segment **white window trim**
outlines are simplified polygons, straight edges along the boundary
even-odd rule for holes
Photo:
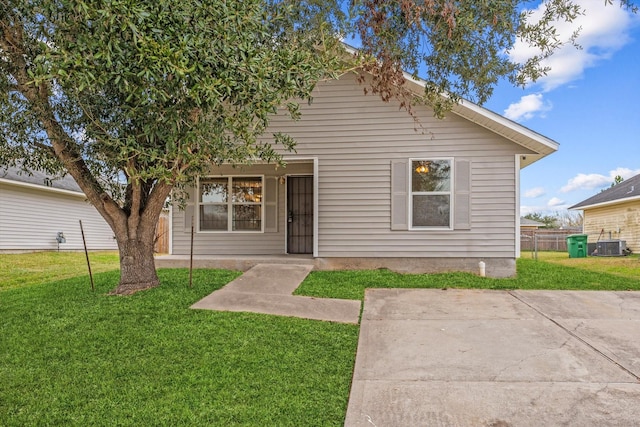
[[[313,208],[313,231],[314,235],[313,242],[313,252],[312,256],[315,258],[319,257],[319,241],[320,237],[319,232],[319,161],[318,157],[308,157],[284,156],[282,160],[293,162],[295,161],[300,162],[306,162],[311,161],[313,164],[313,201],[314,199]],[[286,225],[285,223],[284,241],[285,253],[288,253],[288,241],[287,236]],[[284,198],[285,213],[287,204],[286,196],[287,192],[285,188],[283,200]]]
[[[515,227],[515,257],[520,259],[521,255],[521,234],[520,211],[521,207],[520,186],[521,159],[525,157],[517,154],[515,156],[515,168],[514,172],[515,178],[515,187],[516,191],[515,198],[516,207],[515,212],[516,212],[515,219],[516,220]]]
[[[454,200],[455,170],[454,172],[455,163],[453,157],[431,157],[425,158],[422,157],[418,158],[409,158],[407,170],[408,213],[409,219],[408,230],[413,231],[422,231],[445,230],[449,231],[454,229],[454,208],[455,210]],[[450,164],[450,186],[449,191],[443,192],[414,192],[412,189],[412,180],[413,162],[415,161],[448,161]],[[448,195],[450,203],[449,214],[449,226],[413,226],[413,201],[414,195]]]
[[[195,214],[197,232],[206,234],[211,233],[218,234],[222,233],[233,234],[263,234],[265,226],[265,197],[264,193],[265,189],[265,174],[244,174],[242,175],[210,175],[199,177],[197,178]],[[235,178],[261,178],[262,194],[260,205],[261,217],[261,230],[232,230],[233,212],[232,206],[233,206],[231,195],[229,192],[229,200],[226,202],[229,208],[227,213],[228,217],[228,223],[227,230],[200,230],[200,208],[203,204],[200,199],[200,179],[224,178],[233,180]],[[252,204],[258,205],[256,202]]]

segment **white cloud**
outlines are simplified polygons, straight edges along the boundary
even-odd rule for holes
[[[538,214],[555,216],[560,215],[566,213],[568,208],[570,204],[563,200],[554,197],[545,204],[535,205],[521,205],[520,210],[520,215],[524,216],[528,214]]]
[[[632,169],[621,167],[616,168],[616,169],[609,171],[609,176],[611,180],[612,183],[616,176],[620,176],[624,179],[627,179],[639,174],[640,174],[640,169]]]
[[[553,197],[548,201],[547,206],[552,207],[559,207],[565,204],[565,201],[560,199],[556,197]]]
[[[584,10],[584,14],[579,16],[571,23],[560,21],[554,24],[561,40],[568,40],[573,32],[580,29],[579,35],[576,41],[583,49],[577,49],[569,44],[558,50],[542,64],[551,68],[547,75],[538,80],[545,92],[580,78],[586,68],[595,66],[598,62],[608,59],[618,50],[631,40],[627,33],[633,23],[634,15],[619,6],[617,2],[612,5],[606,5],[606,1],[586,0],[575,0]],[[519,63],[523,63],[537,53],[537,49],[518,39],[509,55],[512,60]],[[534,11],[530,19],[534,21],[540,18],[545,7],[543,1]]]
[[[539,207],[535,206],[531,206],[521,205],[520,210],[520,214],[521,216],[525,216],[529,214],[532,214],[537,213],[542,211],[543,210]]]
[[[633,170],[628,168],[619,167],[608,172],[608,175],[596,174],[597,173],[586,174],[580,173],[568,181],[567,184],[559,190],[563,193],[579,190],[590,190],[608,187],[613,183],[616,176],[620,176],[624,179],[627,179],[636,175],[640,174],[640,169]]]
[[[546,193],[544,189],[541,187],[535,187],[524,192],[524,197],[529,198],[536,198],[542,196]]]
[[[567,184],[560,189],[561,193],[565,193],[578,190],[592,189],[604,187],[612,182],[609,178],[603,175],[599,174],[586,174],[580,173],[569,180]]]
[[[504,116],[511,120],[518,121],[532,119],[536,113],[544,118],[544,113],[551,110],[552,106],[550,102],[544,101],[542,94],[531,94],[521,97],[519,102],[511,104],[509,106],[504,112]]]
[[[559,206],[539,205],[535,206],[531,205],[521,205],[520,210],[520,216],[524,216],[528,214],[536,214],[536,213],[544,215],[552,215],[562,210],[564,206]]]

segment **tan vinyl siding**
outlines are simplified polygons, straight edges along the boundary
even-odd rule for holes
[[[415,107],[423,128],[416,130],[414,120],[395,103],[384,103],[377,96],[365,95],[353,76],[347,75],[340,80],[319,84],[311,106],[302,105],[302,119],[295,123],[283,115],[274,118],[270,129],[290,134],[297,141],[296,154],[284,154],[302,158],[318,157],[318,257],[491,257],[514,258],[516,245],[516,155],[531,154],[528,150],[454,114],[450,114],[443,120],[435,119],[431,110],[425,107]],[[391,230],[391,162],[410,158],[446,158],[469,161],[471,174],[470,203],[471,214],[470,229],[446,230]],[[210,237],[196,236],[196,254],[219,253],[284,253],[285,219],[281,214],[279,233],[267,236],[215,235]],[[188,253],[188,234],[177,230],[185,223],[178,212],[174,219],[174,253]],[[280,196],[279,211],[284,212],[284,200]]]
[[[66,243],[60,245],[60,250],[82,250],[83,246],[79,220],[82,220],[88,250],[117,250],[117,245],[110,228],[93,206],[86,202],[83,196],[79,196],[56,192],[49,190],[0,183],[0,250],[57,250],[56,233],[62,231],[66,238]]]
[[[624,203],[618,203],[614,205],[607,206],[588,209],[584,210],[584,217],[583,232],[588,235],[588,243],[594,243],[599,239],[616,239],[625,240],[627,247],[631,249],[634,253],[640,253],[640,201],[637,200]]]

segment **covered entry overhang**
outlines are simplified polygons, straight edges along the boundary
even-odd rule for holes
[[[172,205],[170,255],[218,256],[279,256],[291,254],[318,257],[318,158],[285,157],[285,166],[262,163],[235,166],[231,165],[213,166],[210,171],[197,179],[193,187],[188,190],[188,200],[184,211]]]

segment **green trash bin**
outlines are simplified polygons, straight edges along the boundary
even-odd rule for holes
[[[578,258],[587,257],[587,234],[574,234],[566,237],[568,253],[569,253],[569,258]]]

